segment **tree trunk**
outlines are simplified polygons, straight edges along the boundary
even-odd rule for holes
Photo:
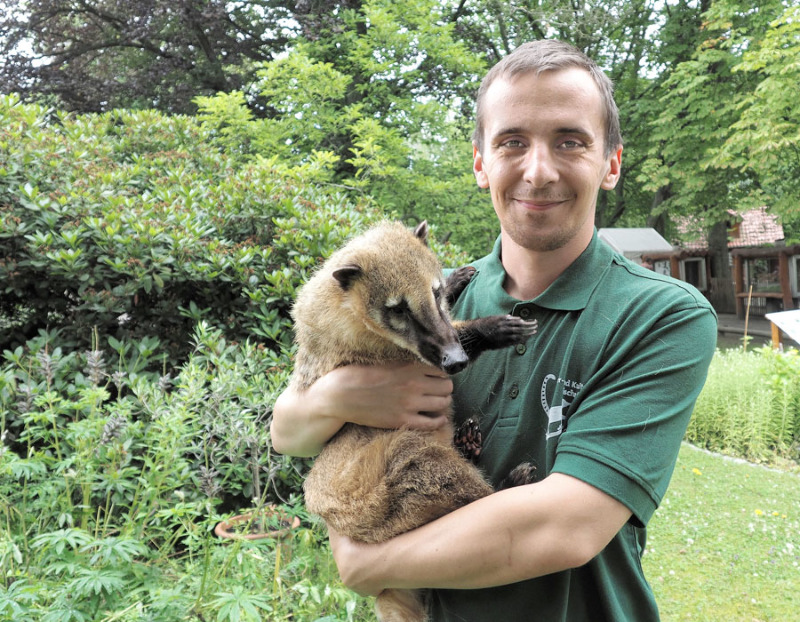
[[[733,278],[728,247],[728,224],[725,220],[713,225],[708,234],[708,241],[710,269],[710,277],[708,297],[715,309],[721,313],[736,313]]]
[[[647,219],[647,226],[655,229],[658,233],[664,237],[667,235],[666,228],[667,223],[666,214],[660,208],[661,204],[671,196],[669,186],[664,186],[657,190],[653,198],[650,214]]]

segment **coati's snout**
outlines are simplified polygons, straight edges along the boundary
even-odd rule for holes
[[[468,365],[469,361],[468,356],[459,342],[456,346],[446,349],[442,358],[441,368],[447,373],[451,375],[456,374],[463,370]]]
[[[442,307],[439,296],[419,297],[413,301],[393,299],[385,306],[379,324],[389,338],[398,345],[414,353],[424,361],[450,374],[458,373],[466,367],[470,359],[461,344],[458,333],[451,323],[446,312]]]
[[[392,333],[391,337],[395,343],[416,354],[424,361],[450,374],[458,373],[468,365],[469,358],[460,342],[459,334],[451,322],[444,303],[443,289],[436,278],[433,287],[424,281],[420,282],[417,287],[410,288],[400,295],[391,296],[385,303],[381,325]]]
[[[420,354],[425,361],[441,369],[450,375],[456,374],[464,369],[469,362],[468,356],[458,340],[459,339],[454,329],[455,342],[443,344],[434,343],[431,341],[425,341],[420,344]]]

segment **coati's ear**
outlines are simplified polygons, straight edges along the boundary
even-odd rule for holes
[[[340,284],[343,290],[348,290],[355,280],[362,274],[362,270],[360,266],[353,264],[344,266],[333,271],[333,276]]]
[[[414,235],[422,241],[426,246],[428,245],[427,240],[428,230],[428,226],[427,221],[423,221],[414,229]]]

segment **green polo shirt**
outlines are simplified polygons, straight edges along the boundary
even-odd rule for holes
[[[454,379],[456,424],[470,416],[479,419],[484,436],[480,465],[495,484],[521,461],[535,465],[537,479],[554,472],[571,475],[602,490],[629,507],[634,516],[602,553],[584,567],[501,587],[481,590],[435,590],[432,597],[433,621],[518,622],[651,622],[659,619],[657,607],[641,566],[647,523],[665,494],[696,398],[702,388],[716,344],[716,315],[705,298],[694,287],[635,265],[595,237],[586,250],[545,292],[531,301],[519,301],[506,294],[499,239],[492,254],[474,263],[476,274],[453,308],[453,316],[464,319],[507,313],[539,321],[538,333],[521,346],[486,353]]]

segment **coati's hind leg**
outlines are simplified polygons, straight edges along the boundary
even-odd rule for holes
[[[482,433],[478,422],[473,418],[468,418],[454,433],[453,444],[465,459],[474,464],[478,464],[482,448]],[[532,483],[537,480],[535,479],[536,467],[526,462],[518,465],[498,484],[496,491]]]
[[[476,465],[482,449],[482,433],[478,422],[474,418],[470,417],[460,425],[454,434],[453,443],[465,459]]]
[[[511,471],[500,483],[497,487],[498,491],[513,487],[520,486],[536,482],[535,475],[536,467],[526,462],[520,464]]]

